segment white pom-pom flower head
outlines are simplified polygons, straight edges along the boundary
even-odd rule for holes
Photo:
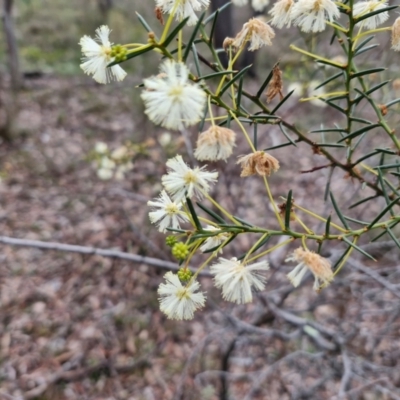
[[[242,263],[235,258],[229,259],[219,258],[219,262],[210,267],[211,272],[215,277],[214,279],[216,287],[222,288],[222,295],[225,300],[239,304],[249,303],[253,300],[252,288],[259,291],[264,289],[265,285],[264,283],[266,279],[260,272],[268,270],[270,265],[265,261],[261,261],[250,265],[246,265]]]
[[[167,13],[169,14],[174,13],[178,22],[188,17],[187,25],[195,25],[198,20],[196,13],[198,11],[206,10],[210,4],[210,0],[156,0],[156,6],[160,8],[163,13]]]
[[[189,71],[185,64],[171,60],[165,60],[160,67],[160,74],[146,79],[144,81],[145,90],[142,92],[141,97],[145,104],[145,112],[151,121],[168,129],[181,130],[200,121],[204,113],[207,96],[200,86],[189,82]]]
[[[96,29],[96,40],[92,39],[91,37],[86,35],[82,37],[79,43],[81,45],[81,49],[84,56],[82,60],[83,62],[80,66],[85,73],[89,75],[93,75],[93,79],[98,83],[105,84],[113,80],[122,81],[127,74],[118,64],[108,68],[107,65],[115,60],[113,53],[112,44],[109,39],[110,30],[108,26],[104,25]]]
[[[186,286],[182,285],[179,277],[171,272],[167,272],[164,277],[167,282],[160,284],[158,291],[161,311],[170,319],[181,320],[189,320],[194,318],[194,311],[204,306],[205,302],[205,297],[203,293],[196,291],[200,288],[200,284],[194,280],[190,280]]]
[[[200,249],[202,252],[206,252],[210,250],[215,249],[223,243],[228,241],[231,235],[226,232],[221,232],[221,229],[213,226],[211,225],[207,225],[205,229],[203,230],[208,231],[215,233],[215,235],[213,236],[208,237],[201,246]],[[218,252],[223,253],[222,248]]]
[[[190,198],[195,195],[200,198],[210,190],[210,184],[217,182],[218,172],[209,172],[205,170],[205,166],[192,169],[183,161],[182,156],[178,155],[175,157],[168,160],[166,164],[169,170],[167,175],[162,176],[162,182],[167,192],[172,196],[173,200],[177,202],[184,201],[186,197]]]
[[[283,28],[285,25],[289,28],[291,24],[292,20],[291,12],[294,4],[295,4],[294,0],[279,0],[274,3],[272,8],[268,13],[273,17],[271,21],[271,25],[275,26],[278,28]]]
[[[154,201],[148,201],[148,206],[152,207],[152,211],[148,214],[151,222],[158,225],[159,231],[165,233],[167,230],[167,228],[180,229],[180,222],[184,222],[190,220],[185,212],[181,211],[182,203],[178,203],[171,200],[167,193],[163,190],[158,198]]]
[[[340,18],[340,12],[338,6],[331,0],[298,0],[293,6],[291,12],[291,18],[295,25],[299,26],[302,31],[307,32],[320,32],[324,30],[326,26],[326,21],[332,22],[335,19]]]
[[[353,8],[353,17],[358,18],[365,15],[375,11],[381,10],[387,7],[388,5],[387,1],[373,0],[367,1],[361,1],[356,3]],[[389,17],[389,13],[386,11],[382,12],[374,15],[361,21],[360,24],[363,28],[370,29],[376,29],[376,27],[387,21]]]

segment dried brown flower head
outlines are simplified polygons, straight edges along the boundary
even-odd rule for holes
[[[162,9],[159,7],[155,7],[154,14],[155,12],[156,19],[161,23],[159,24],[164,25],[163,14]]]
[[[320,146],[316,145],[318,144],[313,144],[312,148],[313,154],[317,155],[321,155],[323,154],[321,150]]]
[[[232,45],[239,49],[242,46],[247,42],[250,42],[250,46],[248,50],[253,51],[258,49],[265,45],[273,45],[271,40],[275,35],[274,30],[266,23],[257,18],[251,18],[248,22],[244,24],[242,29],[236,36]]]
[[[314,276],[315,280],[313,288],[317,291],[319,291],[321,287],[321,283],[327,286],[333,279],[333,274],[330,261],[316,253],[302,248],[297,248],[285,261],[294,261],[299,264],[287,275],[292,284],[296,287],[300,284],[302,279],[307,271],[307,269],[311,271]]]
[[[256,151],[256,152],[243,156],[239,157],[237,163],[241,165],[242,168],[241,177],[246,177],[252,175],[257,174],[261,176],[270,176],[272,172],[276,172],[279,168],[279,161],[275,158],[267,153],[263,151]]]
[[[209,129],[201,133],[197,141],[197,147],[194,154],[197,159],[201,161],[208,160],[212,161],[221,160],[226,160],[232,153],[233,148],[235,145],[235,140],[236,136],[235,132],[230,129],[215,125],[210,127]]]
[[[266,93],[267,101],[268,104],[278,93],[281,101],[284,97],[282,92],[283,86],[282,76],[282,72],[280,69],[278,64],[276,65],[275,65],[272,72],[273,74],[272,78],[268,86],[268,89]]]
[[[226,37],[224,40],[222,45],[224,50],[228,53],[230,46],[235,53],[237,49],[236,48],[233,44],[234,43],[234,39],[230,37]]]
[[[278,204],[279,214],[283,217],[284,217],[286,213],[287,203],[288,202],[284,202],[280,204]],[[290,219],[291,221],[295,221],[296,220],[294,212],[294,206],[293,208],[294,199],[292,199],[292,206],[290,212]]]
[[[388,111],[388,107],[384,104],[378,106],[381,111],[381,112],[383,116],[387,115]]]

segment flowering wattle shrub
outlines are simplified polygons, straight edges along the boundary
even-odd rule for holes
[[[381,104],[374,97],[389,81],[377,82],[382,67],[358,66],[358,55],[374,50],[375,45],[367,45],[377,33],[392,31],[392,49],[400,50],[400,18],[392,26],[382,26],[396,7],[384,1],[279,0],[272,4],[268,14],[271,19],[251,18],[234,37],[225,39],[222,49],[214,49],[213,42],[215,25],[223,22],[219,17],[223,12],[223,8],[206,18],[209,0],[156,0],[154,21],[149,22],[138,16],[149,32],[145,43],[114,45],[109,40],[110,28],[102,26],[96,30],[96,40],[86,35],[80,40],[83,56],[81,68],[97,82],[104,84],[114,80],[121,81],[127,76],[120,64],[152,51],[161,54],[159,74],[145,79],[140,89],[146,115],[155,124],[170,130],[182,130],[188,127],[198,127],[197,146],[193,153],[194,158],[209,164],[220,160],[242,166],[240,178],[258,180],[265,188],[266,208],[273,210],[274,218],[265,226],[242,220],[216,201],[212,196],[213,190],[218,190],[218,171],[212,165],[190,166],[180,154],[166,161],[167,173],[159,179],[164,187],[157,198],[148,202],[150,220],[162,233],[167,234],[166,242],[180,265],[178,273],[168,272],[158,290],[161,311],[172,319],[192,319],[196,310],[204,306],[206,299],[198,281],[198,273],[208,268],[225,301],[241,304],[251,302],[255,291],[264,290],[269,271],[267,256],[274,251],[296,240],[298,244],[285,260],[296,265],[287,276],[292,285],[298,287],[307,273],[314,276],[314,288],[317,292],[332,283],[352,252],[356,251],[373,258],[357,244],[362,236],[375,241],[386,235],[400,247],[395,228],[400,221],[398,206],[400,200],[399,169],[400,143],[394,130],[386,119],[388,109],[398,103],[400,98]],[[274,46],[278,34],[270,25],[278,29],[297,27],[301,32],[316,34],[328,29],[332,31],[332,44],[343,50],[343,55],[333,60],[311,50],[291,45],[292,50],[325,66],[329,78],[318,83],[310,82],[311,96],[300,101],[316,102],[341,114],[337,124],[306,132],[280,116],[280,108],[295,91],[285,91],[282,72],[278,60],[272,70],[265,72],[261,86],[254,94],[244,90],[242,85],[249,67],[235,69],[237,59],[245,51],[264,51],[263,46]],[[299,141],[308,144],[314,152],[326,158],[329,164],[311,170],[330,168],[325,192],[336,215],[321,215],[296,203],[289,187],[281,205],[273,197],[268,179],[273,174],[280,174],[282,169],[273,149],[258,149],[257,130],[258,125],[277,125],[287,141],[281,146],[292,146],[293,155],[300,151],[296,146]],[[362,195],[350,208],[375,201],[379,211],[369,220],[354,219],[341,209],[329,187],[334,169],[341,169],[355,182],[372,191],[372,195]],[[122,177],[132,166],[126,151],[119,158],[103,144],[97,144],[95,151],[99,178],[108,180],[115,175]],[[242,234],[257,238],[240,258],[222,257]],[[375,132],[383,133],[385,138],[380,147],[374,145],[361,155],[357,152],[359,144]],[[343,254],[334,263],[321,255],[324,245],[339,244]],[[249,148],[248,154],[235,154],[236,140],[242,134]],[[257,12],[269,6],[269,0],[254,0],[250,3]],[[207,254],[201,266],[190,264],[197,252]],[[358,106],[362,103],[369,104],[371,119],[366,119]],[[212,62],[197,52],[198,45],[208,48]],[[226,67],[220,62],[219,51],[226,51],[229,61]],[[319,224],[312,228],[302,221],[305,214]],[[337,138],[327,143],[325,135],[333,132]],[[191,26],[191,33],[184,37],[184,26]],[[241,6],[248,0],[233,0],[234,5]],[[187,60],[190,55],[195,62],[189,67]],[[272,245],[274,237],[283,239]],[[335,90],[329,91],[331,83],[335,83]],[[273,108],[268,105],[273,101],[278,102]]]

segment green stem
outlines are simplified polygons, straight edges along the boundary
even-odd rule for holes
[[[166,24],[165,25],[160,41],[160,43],[163,43],[167,36],[172,23],[175,15],[175,13],[179,5],[180,1],[181,0],[177,0],[174,5],[169,16]]]
[[[209,195],[205,192],[203,192],[203,195],[216,207],[229,219],[236,225],[240,225],[239,224],[235,218],[217,202]]]
[[[243,264],[245,264],[248,258],[254,251],[257,247],[268,235],[268,233],[264,233],[260,238],[251,248],[247,253],[243,261]]]
[[[282,220],[278,209],[272,195],[267,178],[264,175],[264,182],[268,196],[274,211],[275,215],[282,230],[284,230],[284,224]]]
[[[246,130],[234,113],[231,111],[230,110],[230,114],[234,119],[237,123],[241,129],[250,147],[253,152],[256,152],[256,150]]]
[[[338,67],[339,68],[343,68],[344,66],[344,65],[334,62],[328,59],[309,52],[305,50],[301,49],[296,46],[292,44],[292,45],[289,46],[291,49],[321,61],[323,61],[331,65],[334,65]]]
[[[294,240],[294,238],[291,238],[287,240],[274,246],[267,250],[249,259],[248,258],[248,263],[249,263],[272,252],[277,249],[288,244]]]

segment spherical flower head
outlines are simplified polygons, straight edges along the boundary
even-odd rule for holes
[[[210,0],[156,0],[156,7],[160,8],[163,13],[171,14],[171,12],[174,12],[178,21],[189,17],[187,25],[195,25],[198,20],[197,16],[195,12],[198,11],[206,10],[210,4]]]
[[[295,4],[294,0],[279,0],[274,3],[272,8],[268,13],[273,17],[270,23],[274,26],[278,28],[282,28],[286,25],[287,28],[289,28],[291,24],[292,20],[291,14],[293,5]]]
[[[253,51],[258,49],[265,45],[273,45],[271,40],[275,35],[274,30],[266,23],[256,18],[251,18],[248,22],[244,24],[242,30],[237,34],[233,43],[233,47],[239,48],[244,45],[245,42],[250,42],[250,46],[248,50]]]
[[[197,141],[197,146],[194,155],[199,161],[210,160],[208,161],[226,160],[232,153],[236,137],[235,132],[230,129],[217,126],[211,126],[209,129],[201,133]]]
[[[211,273],[215,276],[214,279],[216,287],[222,288],[222,294],[224,299],[238,304],[248,303],[252,301],[252,287],[257,290],[263,290],[265,286],[264,283],[266,278],[257,271],[264,271],[269,269],[268,263],[263,261],[247,266],[243,264],[235,258],[229,259],[219,258],[219,262],[210,267]]]
[[[101,168],[97,170],[97,176],[102,180],[109,180],[113,177],[114,173],[113,169],[111,169]]]
[[[319,32],[324,30],[326,26],[326,20],[332,21],[340,16],[340,12],[338,6],[331,0],[299,0],[293,5],[291,17],[295,25],[299,26],[302,31],[307,32]]]
[[[201,251],[205,252],[209,250],[213,249],[219,246],[228,240],[230,236],[229,234],[225,232],[221,232],[221,233],[208,237],[204,242],[200,248]],[[222,230],[218,228],[208,224],[204,230],[206,231],[217,232]],[[222,248],[218,252],[223,253]]]
[[[396,51],[400,51],[400,17],[398,17],[395,21],[392,28],[392,49]]]
[[[333,274],[329,260],[320,256],[320,255],[308,250],[304,250],[303,248],[298,248],[284,261],[293,261],[299,264],[287,275],[294,287],[298,287],[307,271],[310,270],[314,276],[315,279],[313,289],[319,292],[321,284],[328,285],[333,279]]]
[[[166,164],[169,170],[167,175],[162,176],[162,182],[167,192],[172,196],[173,200],[177,202],[182,201],[187,197],[190,198],[195,195],[200,199],[204,193],[208,193],[210,189],[210,183],[214,183],[217,181],[218,173],[216,172],[209,172],[205,170],[205,166],[192,169],[185,163],[180,155],[168,160]]]
[[[160,284],[158,291],[161,311],[170,319],[181,320],[189,320],[194,318],[194,311],[204,306],[205,302],[205,297],[202,292],[196,292],[200,286],[197,281],[191,281],[185,286],[183,286],[177,275],[176,275],[171,272],[167,272],[164,277],[167,282]]]
[[[179,260],[183,260],[187,257],[189,253],[189,249],[187,245],[185,243],[179,242],[172,247],[172,254],[175,258]]]
[[[196,84],[190,84],[188,79],[189,71],[185,64],[171,60],[165,60],[160,67],[160,74],[144,80],[144,85],[146,90],[142,91],[141,97],[145,104],[145,112],[154,123],[169,129],[179,130],[196,123],[203,117],[206,100],[206,93]]]
[[[177,273],[178,277],[179,278],[181,282],[188,282],[191,278],[193,275],[192,271],[186,267],[181,267]]]
[[[223,42],[222,46],[223,48],[226,52],[229,52],[230,49],[234,52],[238,51],[237,50],[235,46],[234,48],[234,43],[235,39],[230,37],[226,37]]]
[[[267,153],[263,151],[256,151],[256,152],[243,156],[239,157],[237,163],[241,165],[242,168],[241,177],[245,177],[257,174],[261,176],[270,176],[272,172],[276,172],[279,168],[279,161],[275,158]]]
[[[163,190],[158,198],[154,201],[148,201],[147,205],[151,207],[153,211],[149,212],[149,216],[151,223],[158,225],[159,231],[165,233],[167,230],[167,228],[180,229],[180,222],[184,222],[190,220],[185,212],[181,211],[182,203],[172,201],[166,192]]]
[[[172,248],[177,242],[177,238],[174,236],[172,235],[170,235],[166,237],[165,241],[166,245]]]
[[[368,1],[362,1],[355,4],[353,8],[353,17],[357,18],[372,12],[375,11],[380,10],[387,7],[388,5],[387,1],[373,0]],[[367,29],[376,29],[377,26],[387,21],[389,17],[389,13],[387,11],[374,15],[362,21],[363,27]]]
[[[95,145],[94,151],[98,154],[106,154],[108,151],[108,145],[106,143],[102,142],[97,142]]]
[[[256,11],[261,12],[265,9],[266,5],[267,7],[270,1],[268,0],[252,0],[251,4],[253,9]]]
[[[113,80],[122,81],[127,74],[119,65],[115,65],[107,69],[108,64],[114,61],[115,58],[112,55],[112,44],[109,40],[110,29],[105,24],[96,30],[96,40],[86,35],[82,37],[79,43],[81,46],[84,57],[82,59],[83,62],[80,66],[86,74],[93,75],[93,79],[98,83],[105,84]]]
[[[98,177],[103,180],[108,180],[112,178],[113,177],[116,165],[115,162],[105,155],[103,155],[99,163],[97,173]]]
[[[127,157],[128,155],[128,148],[125,146],[120,146],[112,151],[111,156],[111,158],[118,161],[123,159]]]

